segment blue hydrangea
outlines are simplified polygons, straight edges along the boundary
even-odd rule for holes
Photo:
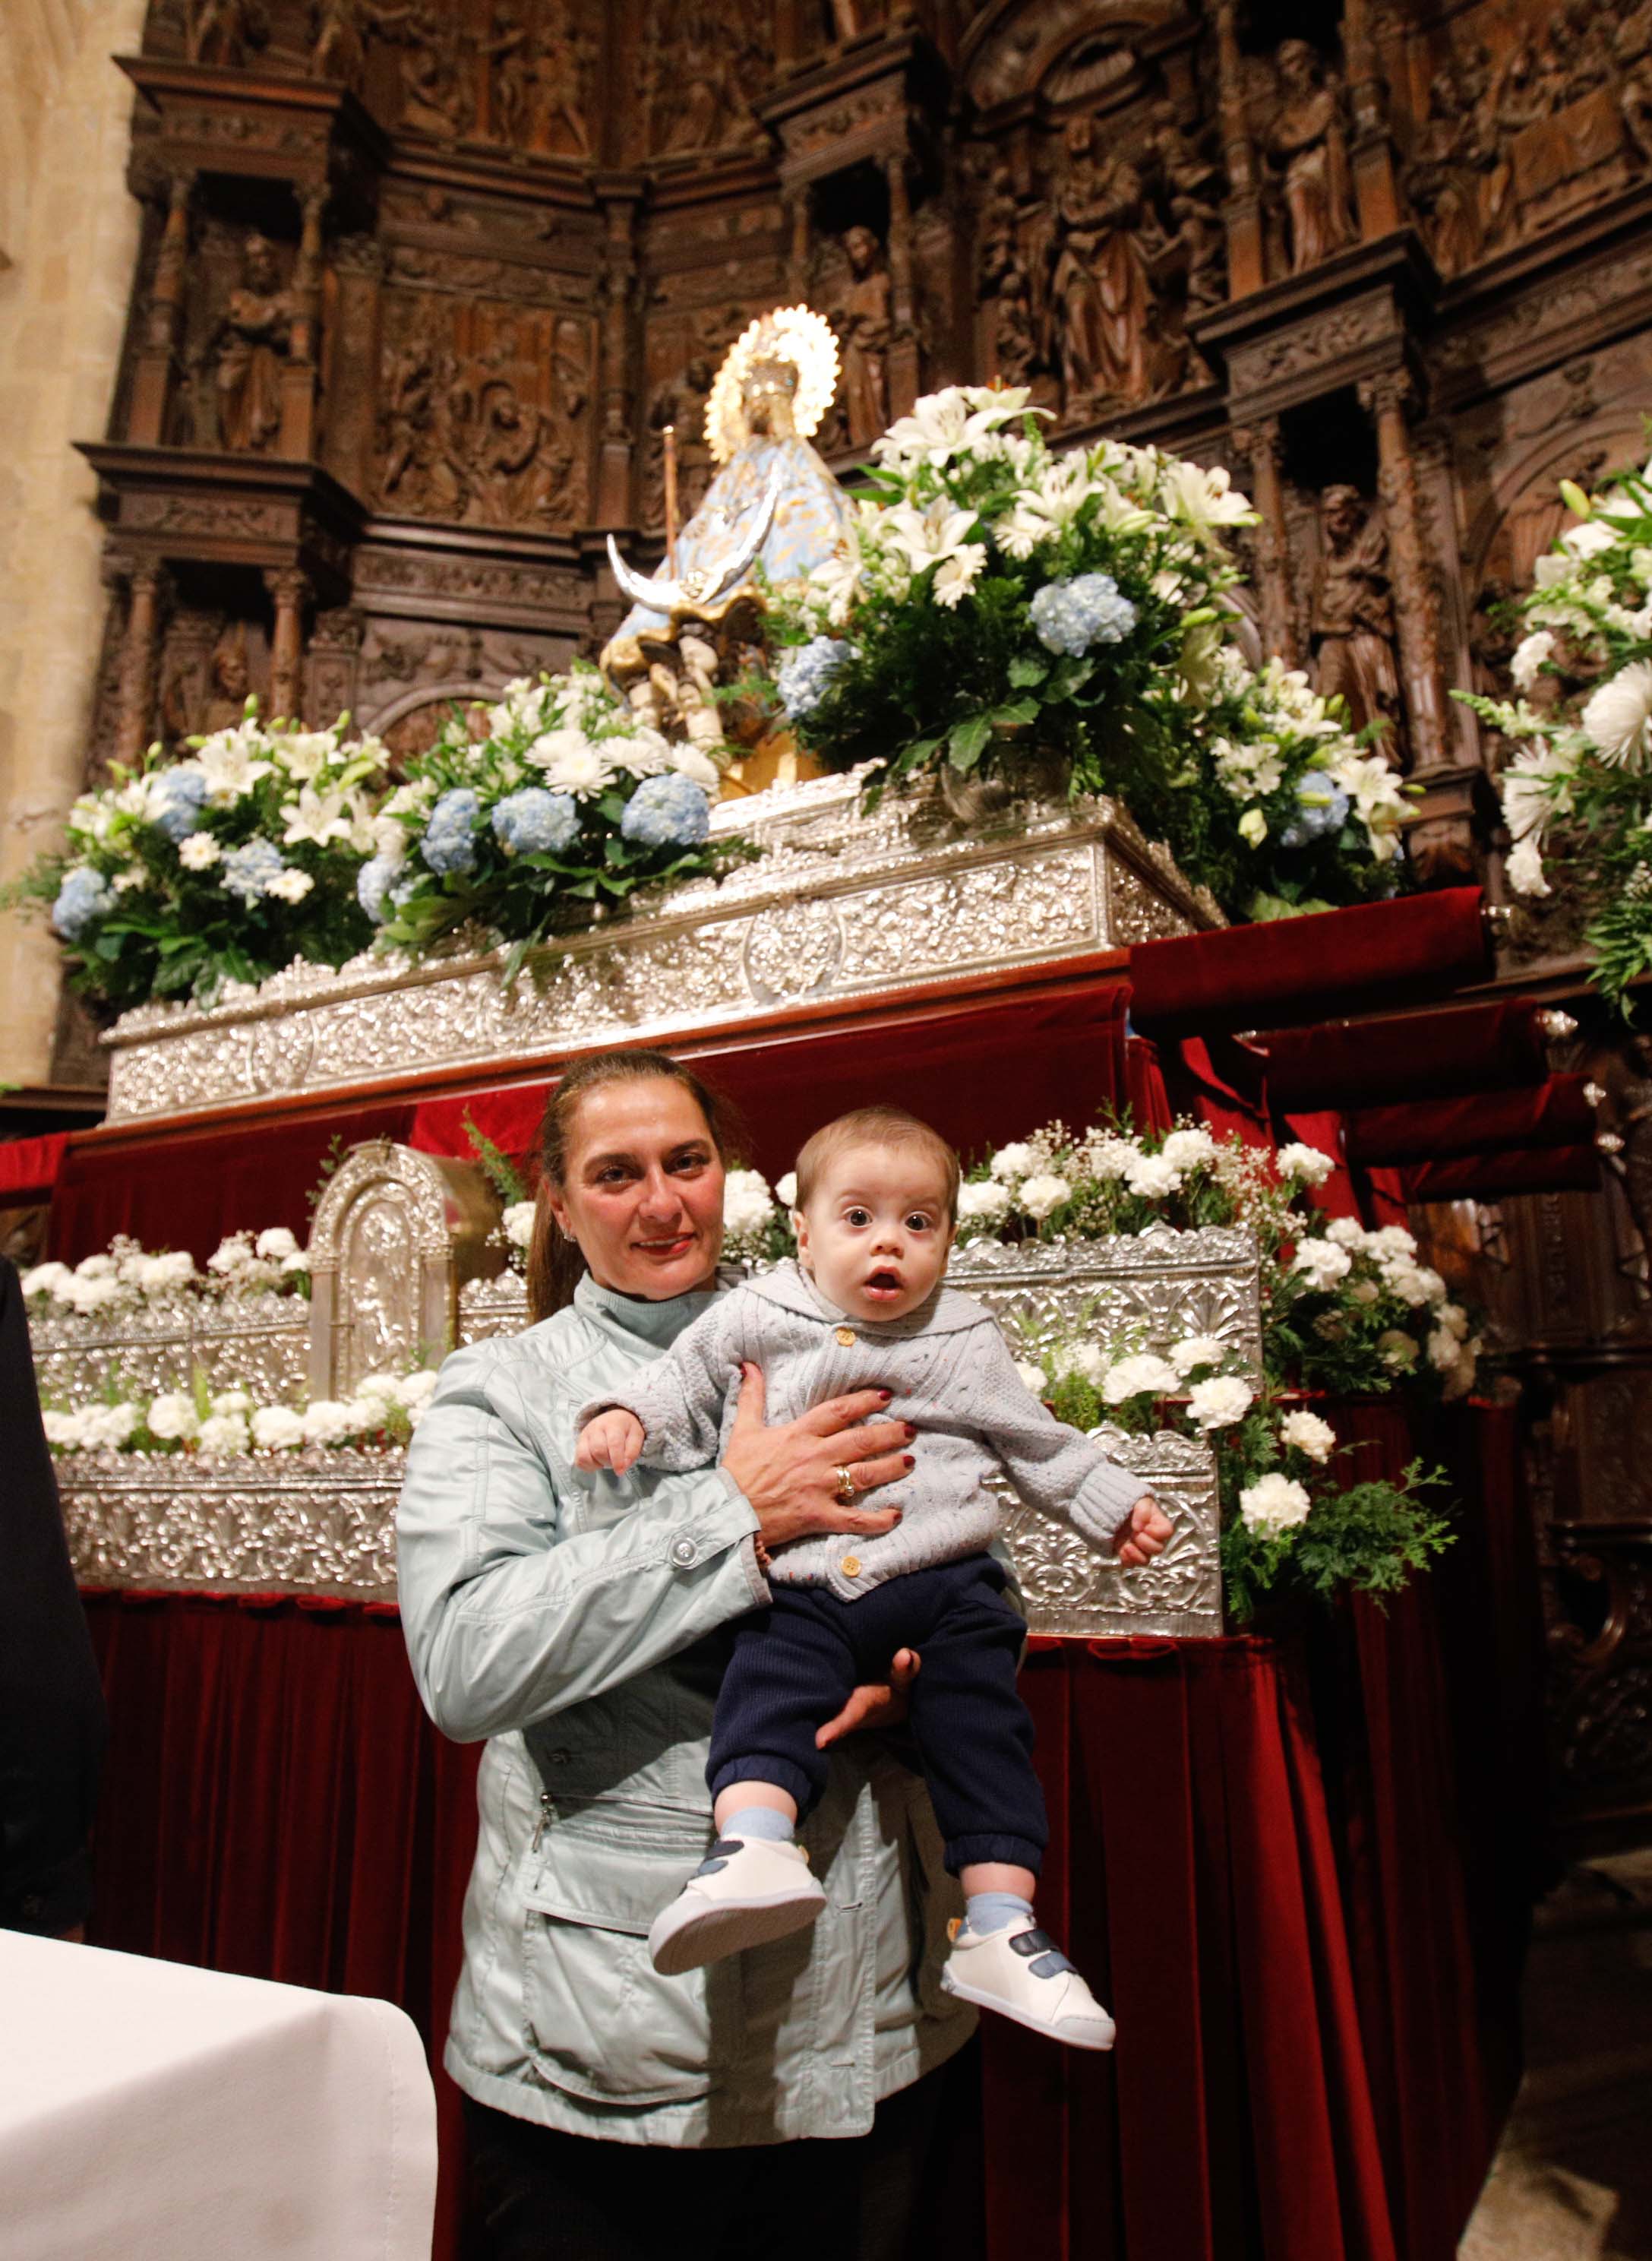
[[[476,793],[469,788],[454,788],[442,794],[434,804],[419,848],[426,865],[440,876],[467,874],[475,870],[478,854],[474,831],[481,808]]]
[[[1093,572],[1048,584],[1033,596],[1029,609],[1035,631],[1047,650],[1069,657],[1080,657],[1095,644],[1117,642],[1132,632],[1137,619],[1136,607],[1120,593],[1113,578],[1105,573]]]
[[[516,854],[560,853],[572,843],[579,831],[579,815],[574,797],[540,787],[526,787],[500,800],[492,809],[490,822],[495,835],[507,850]]]
[[[626,839],[650,847],[688,847],[704,842],[709,833],[709,802],[705,792],[683,773],[671,772],[645,779],[626,804],[619,828]]]
[[[1280,835],[1282,844],[1290,849],[1304,847],[1314,840],[1340,834],[1351,806],[1348,794],[1324,772],[1309,772],[1298,781],[1298,810]]]
[[[206,778],[193,771],[174,770],[162,772],[150,786],[149,820],[175,846],[199,828],[198,819],[207,797]]]
[[[89,866],[72,867],[64,876],[51,914],[52,925],[65,940],[73,943],[82,938],[87,930],[111,908],[115,898],[104,875]]]
[[[776,672],[776,690],[785,711],[794,720],[806,716],[820,704],[839,669],[850,655],[850,646],[843,640],[818,635],[805,645],[787,651]]]
[[[391,901],[398,875],[404,872],[404,866],[396,859],[385,855],[376,855],[363,864],[357,875],[356,894],[359,905],[375,925],[383,923],[387,915],[387,903]]]
[[[225,854],[221,866],[220,884],[225,892],[237,895],[248,904],[268,894],[271,884],[288,868],[275,844],[264,837],[256,837]]]

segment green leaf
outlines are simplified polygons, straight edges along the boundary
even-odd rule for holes
[[[1029,653],[1021,653],[1014,656],[1010,662],[1008,678],[1011,686],[1017,688],[1031,687],[1045,681],[1049,672],[1049,663]]]
[[[952,766],[962,772],[967,772],[977,764],[988,741],[990,727],[988,716],[978,713],[955,727],[950,734],[948,758]]]
[[[1033,699],[1027,698],[999,707],[990,718],[992,724],[1014,725],[1030,723],[1037,720],[1042,710],[1041,702]]]

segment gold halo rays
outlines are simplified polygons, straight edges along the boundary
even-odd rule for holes
[[[836,391],[839,364],[838,344],[825,317],[800,304],[773,310],[752,321],[729,350],[717,373],[705,411],[705,439],[715,463],[723,466],[749,436],[741,391],[751,365],[761,361],[787,362],[797,369],[798,383],[791,410],[795,431],[806,439],[819,427]]]

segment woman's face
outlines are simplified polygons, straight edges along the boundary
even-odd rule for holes
[[[699,1107],[689,1089],[664,1077],[598,1085],[579,1101],[572,1124],[563,1185],[551,1189],[550,1202],[559,1226],[573,1231],[597,1283],[611,1290],[650,1300],[662,1300],[709,1285],[721,1248],[724,1168]]]

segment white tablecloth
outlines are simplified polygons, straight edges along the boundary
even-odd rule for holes
[[[429,2261],[436,2166],[435,2104],[418,2032],[403,2012],[380,2000],[324,1994],[0,1931],[0,2261]]]

